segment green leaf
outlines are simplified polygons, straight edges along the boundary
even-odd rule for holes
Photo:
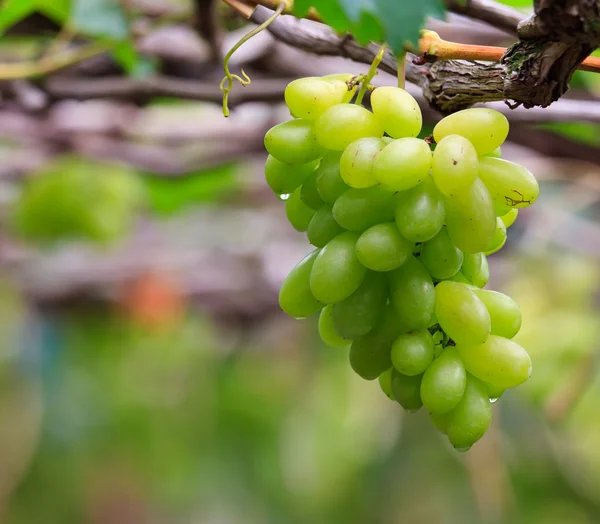
[[[73,0],[71,19],[74,29],[82,33],[92,36],[109,38],[115,40],[124,40],[128,38],[129,34],[127,19],[117,0]]]
[[[64,23],[68,19],[71,8],[71,0],[37,0],[37,10],[42,14],[60,24]]]
[[[7,0],[1,5],[0,12],[0,35],[9,28],[34,12],[36,8],[36,0]]]
[[[393,51],[397,54],[405,48],[417,45],[421,30],[428,16],[440,18],[444,16],[445,8],[442,0],[322,0],[317,3],[315,0],[296,0],[294,10],[297,15],[304,16],[310,7],[317,7],[318,12],[322,19],[338,32],[350,32],[362,45],[372,41],[386,41]]]
[[[157,62],[150,58],[139,54],[131,40],[126,40],[116,45],[112,52],[113,57],[115,60],[130,77],[141,78],[153,75],[157,72]]]

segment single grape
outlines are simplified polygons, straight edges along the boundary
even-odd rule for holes
[[[335,220],[332,213],[332,207],[325,205],[318,210],[311,218],[307,230],[307,234],[309,242],[316,247],[325,247],[325,245],[338,235],[344,231],[344,230]]]
[[[503,143],[508,135],[509,127],[508,121],[504,115],[492,109],[482,108],[472,108],[459,111],[443,118],[435,127],[433,133],[434,139],[438,144],[445,136],[456,134],[462,136],[471,142],[479,155],[484,155],[493,151]]]
[[[449,235],[455,246],[465,253],[474,253],[484,251],[492,240],[496,227],[496,218],[491,197],[485,185],[480,179],[476,179],[474,183],[467,189],[445,198],[446,216],[446,224]]]
[[[526,381],[530,377],[532,366],[531,359],[525,350],[518,344],[512,340],[496,335],[490,335],[484,343],[479,345],[471,345],[457,344],[457,348],[467,370],[476,377],[499,388],[507,388],[514,387]]]
[[[265,134],[264,141],[265,147],[270,154],[282,163],[291,164],[303,164],[320,158],[324,153],[324,149],[318,144],[313,127],[312,122],[302,119],[296,119],[281,123],[273,127]]]
[[[429,145],[423,140],[415,138],[401,138],[390,143],[379,153],[375,161],[373,173],[376,180],[385,188],[391,191],[403,191],[414,187],[421,183],[428,175],[431,167],[432,155]]]
[[[413,376],[422,374],[429,366],[433,362],[434,356],[434,344],[432,335],[425,329],[420,331],[412,331],[408,333],[402,334],[394,341],[391,351],[391,358],[394,368],[404,375]]]
[[[517,218],[519,212],[517,208],[511,208],[508,212],[500,217],[502,220],[506,228],[508,228],[513,225]]]
[[[492,157],[497,158],[502,158],[502,151],[500,146],[498,146],[498,147],[489,153],[486,153],[484,156]]]
[[[314,210],[320,209],[325,203],[319,193],[316,185],[316,181],[319,173],[315,170],[307,176],[303,183],[301,188],[300,197],[306,206]]]
[[[374,137],[381,138],[384,132],[382,124],[370,111],[360,106],[346,103],[334,105],[326,110],[315,122],[315,132],[316,138],[321,147],[331,150],[342,151],[351,143],[360,138],[367,137]]]
[[[484,253],[486,256],[497,252],[503,247],[506,242],[507,238],[507,234],[506,227],[500,216],[496,218],[496,229],[493,236],[492,240],[488,246]]]
[[[450,196],[467,188],[474,183],[479,171],[479,159],[474,147],[466,138],[458,135],[447,135],[437,145],[433,155],[431,173],[437,187],[445,196]]]
[[[468,281],[473,282],[473,279],[481,272],[482,268],[483,261],[484,255],[480,253],[465,254],[463,260],[461,269],[461,273],[465,276]]]
[[[401,322],[410,330],[422,330],[427,329],[434,311],[435,299],[435,291],[431,278],[424,265],[411,255],[402,266],[389,273],[390,300]]]
[[[325,155],[322,160],[317,172],[318,173],[316,183],[319,194],[324,201],[329,205],[333,205],[340,195],[350,188],[342,179],[340,173],[339,162],[341,154],[338,152],[332,152]]]
[[[421,250],[420,260],[432,277],[440,280],[449,278],[456,274],[460,269],[463,262],[463,253],[453,245],[446,228],[442,228],[436,236],[422,245]]]
[[[448,438],[453,446],[459,450],[465,450],[469,448],[484,435],[490,424],[492,416],[492,408],[486,388],[484,384],[471,375],[467,375],[466,387],[463,397],[455,408],[449,413],[446,431]]]
[[[449,415],[447,412],[446,414],[430,413],[429,415],[432,423],[437,430],[445,435],[447,433],[447,429],[449,422]]]
[[[408,376],[402,374],[395,369],[392,369],[391,376],[391,389],[394,399],[406,410],[410,412],[417,412],[423,405],[420,392],[422,379],[422,375]]]
[[[435,236],[443,226],[445,218],[445,208],[442,196],[430,177],[419,185],[399,195],[395,213],[395,219],[398,229],[405,238],[414,242],[425,242]]]
[[[467,285],[450,281],[442,281],[435,288],[435,311],[438,322],[449,337],[454,340],[456,344],[471,345],[482,344],[488,337],[491,330],[491,321],[490,316],[484,304]]]
[[[402,237],[394,223],[389,222],[377,224],[366,230],[360,237],[356,246],[356,252],[358,260],[366,267],[374,271],[389,271],[401,266],[411,255],[415,246],[414,242],[409,241]]]
[[[271,155],[268,155],[265,165],[265,176],[267,183],[276,195],[289,194],[302,184],[305,179],[315,170],[318,164],[318,160],[302,164],[284,164]]]
[[[444,414],[450,412],[459,402],[463,396],[466,384],[466,373],[465,368],[455,348],[453,347],[447,347],[438,358],[436,358],[423,374],[420,391],[422,402],[429,413]]]
[[[293,227],[299,232],[306,231],[311,220],[316,211],[308,207],[301,199],[301,186],[293,192],[285,202],[285,209],[288,220]]]
[[[343,338],[353,340],[368,333],[376,324],[386,306],[387,294],[387,281],[383,274],[368,271],[357,290],[348,297],[333,306],[333,320],[336,330]]]
[[[357,259],[355,253],[355,247],[359,234],[354,232],[346,231],[337,236],[321,249],[313,265],[310,277],[310,285],[313,295],[320,301],[326,304],[338,302],[346,298],[356,291],[364,279],[367,270]]]
[[[373,174],[373,168],[378,154],[387,144],[381,138],[365,137],[352,142],[344,151],[340,160],[340,173],[343,179],[350,187],[357,188],[367,188],[376,184],[377,182]]]
[[[310,276],[313,265],[320,250],[315,250],[298,263],[290,272],[285,279],[281,287],[279,295],[279,304],[282,310],[289,315],[296,318],[305,318],[320,310],[323,306],[312,294],[310,287]]]
[[[381,374],[378,379],[380,387],[384,394],[391,400],[395,400],[394,396],[392,392],[391,384],[392,378],[392,367]]]
[[[518,305],[513,299],[506,295],[495,291],[490,290],[474,289],[473,291],[485,305],[489,313],[491,320],[491,333],[495,335],[501,336],[509,339],[514,337],[518,332],[521,326],[522,321],[522,317],[520,309]]]
[[[307,77],[292,81],[286,88],[284,92],[285,101],[292,115],[297,118],[301,118],[309,120],[313,120],[322,114],[325,110],[334,105],[341,103],[345,95],[343,87],[341,88],[334,83],[317,77]]]
[[[342,194],[336,201],[333,206],[333,214],[337,222],[346,229],[352,231],[363,231],[376,224],[393,220],[395,208],[395,201],[393,196],[390,192],[378,187],[362,189],[352,188]]]
[[[472,284],[479,288],[483,288],[488,283],[490,276],[489,266],[486,255],[482,255],[482,262],[480,271],[471,279]]]
[[[373,90],[370,99],[374,114],[379,118],[383,125],[385,132],[395,139],[406,137],[415,137],[419,135],[422,125],[422,115],[418,104],[414,97],[403,89],[391,86],[382,86]]]
[[[505,390],[505,388],[500,388],[491,384],[487,383],[484,382],[490,401],[494,402],[500,398],[503,394]]]
[[[333,321],[333,305],[329,304],[322,309],[319,317],[318,326],[319,335],[323,342],[332,347],[344,347],[349,345],[352,342],[343,338],[336,330]]]
[[[531,172],[524,167],[509,161],[490,157],[482,157],[480,160],[480,169],[479,176],[488,189],[493,200],[500,205],[509,208],[519,208],[526,207],[534,203],[539,194],[539,186],[537,181]]]

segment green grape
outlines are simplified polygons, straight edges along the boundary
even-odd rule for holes
[[[486,388],[484,384],[471,375],[467,375],[466,387],[462,398],[458,404],[448,415],[448,422],[446,428],[446,433],[452,445],[459,451],[466,451],[477,441],[482,437],[487,430],[490,424],[492,415],[492,408]]]
[[[519,212],[517,208],[511,208],[508,212],[500,217],[502,220],[506,228],[508,228],[513,225],[517,218]]]
[[[353,294],[333,306],[333,319],[336,330],[342,337],[353,340],[368,333],[375,325],[385,307],[387,298],[387,284],[385,276],[379,273],[368,272],[361,284]]]
[[[482,262],[480,271],[471,279],[473,285],[479,288],[483,288],[488,283],[490,276],[489,266],[487,258],[485,255],[482,255]]]
[[[284,92],[285,101],[293,116],[297,118],[301,118],[309,120],[314,120],[330,107],[336,104],[341,103],[347,91],[342,82],[341,86],[337,83],[332,82],[316,77],[307,77],[292,81],[286,88]]]
[[[457,351],[454,347],[447,347],[438,358],[436,358],[423,374],[420,391],[422,402],[426,409],[431,413],[442,414],[447,413],[453,409],[459,402],[463,396],[465,390],[466,380],[466,371]]]
[[[391,351],[391,358],[394,368],[404,375],[413,376],[422,374],[429,366],[433,362],[434,356],[434,344],[432,335],[425,329],[420,331],[412,331],[408,333],[402,334],[394,341]]]
[[[414,97],[403,89],[391,86],[382,86],[375,89],[371,94],[370,101],[374,114],[379,118],[383,125],[385,132],[395,139],[406,137],[417,137],[421,131],[422,123],[422,115],[418,104]]]
[[[479,159],[474,147],[466,138],[458,135],[447,135],[437,145],[433,155],[431,173],[436,185],[444,195],[450,196],[467,188],[474,183],[478,175],[479,167]]]
[[[423,405],[420,392],[422,380],[422,375],[408,376],[402,374],[395,369],[392,369],[391,376],[391,389],[394,399],[406,410],[410,412],[417,412]]]
[[[480,179],[476,179],[474,183],[469,188],[450,197],[445,198],[446,210],[446,224],[449,235],[455,246],[465,253],[474,253],[484,251],[492,240],[496,227],[496,218],[491,197],[485,185]]]
[[[472,285],[472,282],[465,277],[463,273],[460,271],[451,277],[447,279],[453,282],[464,283],[462,284]]]
[[[482,108],[472,108],[459,111],[444,118],[434,126],[433,137],[438,144],[445,136],[456,134],[464,137],[472,143],[479,155],[484,155],[493,151],[502,144],[508,135],[509,127],[508,121],[504,115],[492,109]]]
[[[414,187],[421,183],[428,175],[431,167],[432,155],[429,145],[423,140],[415,138],[401,138],[390,143],[380,152],[375,161],[373,174],[376,180],[385,188],[391,191],[403,191]]]
[[[487,383],[484,382],[487,392],[489,398],[492,403],[498,400],[503,394],[505,390],[505,388],[500,388],[491,384]]]
[[[478,345],[469,345],[457,344],[457,348],[467,370],[476,377],[499,388],[507,388],[514,387],[526,381],[530,377],[532,366],[531,359],[525,350],[517,343],[509,339],[495,335],[490,335],[485,343]]]
[[[319,158],[324,154],[323,148],[318,144],[313,127],[312,122],[302,119],[296,119],[281,123],[273,127],[265,134],[264,141],[265,147],[270,154],[281,162],[288,164],[301,164],[309,162]]]
[[[435,286],[435,311],[439,324],[445,332],[456,344],[471,345],[482,344],[488,337],[491,330],[491,321],[490,316],[484,304],[467,285],[450,281],[443,281]]]
[[[395,224],[387,222],[375,225],[363,232],[358,241],[356,247],[356,254],[359,261],[366,267],[374,271],[389,271],[395,269],[403,264],[412,253],[415,246],[414,242],[409,241],[402,237]]]
[[[293,192],[285,202],[285,209],[288,220],[293,227],[299,232],[306,231],[311,220],[315,213],[315,211],[307,206],[301,199],[301,186]]]
[[[373,114],[362,106],[347,103],[334,105],[326,110],[315,122],[315,133],[318,143],[324,148],[337,151],[342,151],[351,143],[360,138],[367,137],[374,137],[381,138],[384,132],[382,124]]]
[[[339,164],[340,152],[332,152],[325,155],[322,160],[321,164],[317,170],[318,173],[316,183],[318,192],[321,197],[327,204],[332,205],[350,187],[341,179]]]
[[[429,415],[432,423],[437,430],[445,435],[447,433],[447,429],[449,422],[449,414],[430,413]]]
[[[440,280],[449,278],[456,274],[460,269],[463,262],[463,253],[457,248],[453,244],[445,228],[442,228],[436,236],[422,245],[421,248],[420,260],[432,277]]]
[[[499,202],[493,200],[494,210],[496,217],[501,217],[505,215],[509,212],[511,208]]]
[[[279,295],[279,304],[282,310],[289,315],[296,318],[305,318],[320,310],[323,306],[312,294],[310,287],[310,274],[319,250],[315,250],[308,255],[295,266],[286,277],[281,287]]]
[[[348,346],[351,342],[348,340],[343,338],[336,330],[333,321],[333,305],[329,304],[322,309],[319,317],[318,326],[319,335],[323,342],[332,347],[341,347]]]
[[[333,215],[338,223],[347,230],[354,231],[363,231],[376,224],[393,220],[394,215],[395,201],[393,195],[387,191],[378,187],[362,189],[352,188],[342,194],[336,201],[333,206]]]
[[[268,155],[265,165],[265,177],[267,183],[276,195],[289,194],[302,184],[306,177],[314,171],[318,164],[318,160],[313,161],[305,164],[294,164],[296,165],[284,164],[271,155]]]
[[[425,267],[412,255],[402,266],[389,273],[390,300],[401,322],[410,330],[422,330],[427,329],[434,311],[435,299],[435,292],[432,280]]]
[[[489,313],[491,320],[491,334],[500,336],[511,339],[518,333],[522,322],[522,317],[520,309],[518,305],[513,299],[506,295],[492,290],[484,290],[475,288],[473,291],[485,305]]]
[[[494,253],[498,251],[503,247],[506,242],[507,238],[507,234],[506,227],[500,216],[496,218],[496,228],[492,240],[488,246],[484,253],[486,256]]]
[[[492,157],[497,158],[502,158],[502,151],[500,146],[498,146],[498,147],[489,153],[486,153],[484,156]]]
[[[381,138],[365,137],[357,140],[348,145],[342,154],[340,161],[340,173],[343,179],[350,187],[357,188],[367,188],[376,184],[377,182],[373,174],[373,169],[378,153],[387,145]]]
[[[389,305],[384,311],[377,324],[369,333],[355,340],[352,344],[350,351],[350,363],[353,369],[358,375],[367,380],[372,380],[376,378],[392,366],[390,355],[392,343],[399,334],[405,330],[399,322],[395,313]]]
[[[483,260],[484,256],[480,251],[479,253],[465,254],[463,260],[461,269],[461,273],[465,276],[468,281],[472,282],[475,277],[481,272],[482,268]]]
[[[320,301],[326,304],[338,302],[348,297],[358,289],[364,278],[367,270],[357,259],[355,253],[355,247],[359,234],[354,232],[346,231],[334,238],[322,249],[314,262],[310,277],[310,285],[313,295]]]
[[[344,89],[345,91],[341,101],[343,103],[349,103],[355,94],[357,89],[357,84],[350,88],[348,83],[355,78],[355,75],[348,73],[342,73],[340,74],[336,74],[326,75],[321,78],[334,84],[338,90]]]
[[[308,207],[315,210],[320,209],[325,203],[319,193],[316,185],[316,181],[319,173],[315,170],[307,176],[302,185],[300,195],[301,200]]]
[[[378,379],[380,387],[384,394],[391,400],[395,400],[392,390],[391,382],[392,378],[392,367],[381,374]]]
[[[509,208],[519,208],[526,207],[534,203],[539,194],[539,186],[537,181],[531,172],[524,167],[512,162],[496,158],[488,157],[482,157],[480,160],[480,169],[479,176],[488,189],[493,200],[500,205]]]
[[[308,239],[311,244],[317,247],[325,247],[326,244],[338,235],[344,231],[344,230],[335,220],[332,213],[332,208],[326,205],[318,210],[312,217],[308,225],[307,232]]]
[[[398,229],[405,238],[414,242],[426,242],[435,236],[443,226],[445,218],[445,208],[442,195],[429,176],[423,183],[399,195],[398,201],[395,212],[395,219]]]

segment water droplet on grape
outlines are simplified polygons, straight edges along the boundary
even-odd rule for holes
[[[289,194],[283,194],[279,195],[280,200],[284,201],[289,199],[291,195],[291,193]]]
[[[456,451],[463,453],[469,451],[471,448],[471,446],[467,446],[465,447],[455,447]]]
[[[492,403],[492,404],[497,402],[500,399],[498,398],[490,398],[490,403]]]

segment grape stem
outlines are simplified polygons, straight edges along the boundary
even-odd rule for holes
[[[383,44],[380,48],[373,61],[367,74],[362,83],[356,99],[354,104],[360,105],[371,81],[377,73],[377,69],[384,56],[386,49],[386,44]]]
[[[405,50],[404,50],[398,54],[397,59],[397,75],[398,81],[397,83],[398,87],[404,89],[405,87],[406,65],[406,56],[407,54]]]

